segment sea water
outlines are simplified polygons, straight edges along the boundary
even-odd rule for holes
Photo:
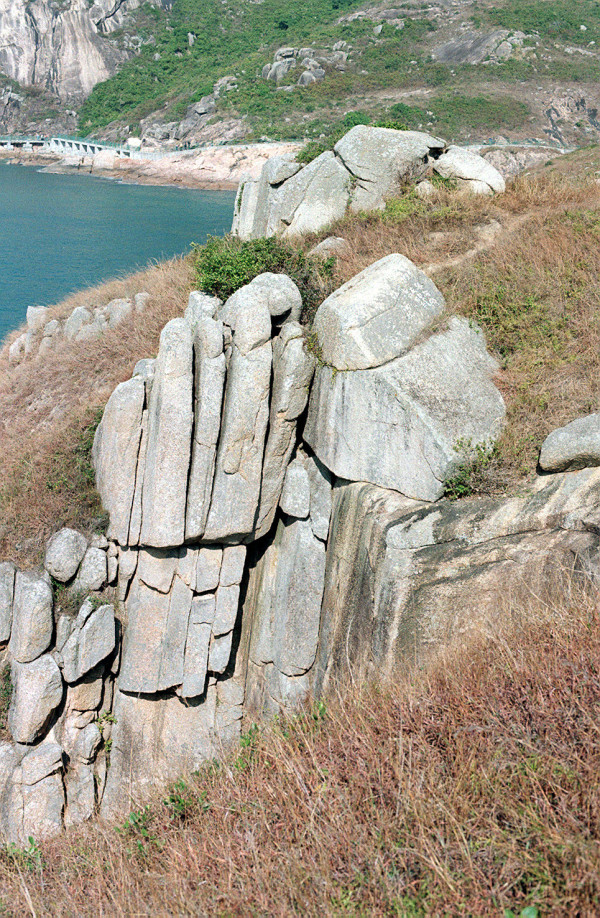
[[[43,173],[36,168],[0,163],[0,340],[10,331],[24,322],[28,305],[54,305],[70,293],[137,270],[152,262],[188,252],[192,243],[203,243],[208,235],[223,235],[231,226],[235,196],[234,191],[202,191],[169,187],[125,184],[88,175]]]

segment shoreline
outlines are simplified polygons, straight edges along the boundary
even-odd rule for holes
[[[54,153],[11,151],[0,155],[0,161],[17,165],[38,166],[45,172],[56,174],[69,174],[92,175],[131,184],[178,187],[194,190],[236,190],[242,180],[258,178],[265,161],[274,156],[293,157],[304,145],[298,142],[274,142],[258,144],[242,144],[205,147],[188,151],[160,154],[151,159],[121,157],[109,150],[105,150],[93,156],[61,156]]]

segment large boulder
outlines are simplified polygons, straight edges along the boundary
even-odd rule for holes
[[[426,133],[373,127],[358,125],[351,129],[334,147],[335,154],[353,178],[354,184],[351,201],[351,209],[355,211],[382,209],[389,198],[399,194],[405,184],[426,174],[430,161],[444,150],[445,142]]]
[[[434,171],[442,177],[454,179],[475,193],[491,194],[504,192],[506,187],[504,179],[499,171],[482,157],[471,151],[456,146],[452,146],[434,162]]]
[[[541,469],[550,472],[573,470],[600,465],[600,414],[592,414],[577,419],[563,427],[555,430],[547,437],[542,446],[539,462]]]
[[[492,379],[499,366],[487,352],[482,332],[463,319],[452,317],[446,330],[433,335],[403,356],[368,370],[337,371],[325,365],[318,368],[310,399],[304,438],[324,465],[337,476],[352,481],[365,481],[398,491],[415,499],[435,501],[443,494],[445,482],[465,458],[464,452],[480,444],[491,445],[500,432],[505,412],[504,402]]]
[[[320,307],[315,318],[314,328],[319,344],[319,357],[326,364],[338,370],[357,370],[379,366],[405,353],[429,325],[441,314],[445,305],[443,296],[432,281],[402,254],[391,254],[369,266],[329,296]]]

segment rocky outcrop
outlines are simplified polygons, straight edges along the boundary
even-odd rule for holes
[[[66,341],[85,342],[97,340],[131,316],[144,313],[151,296],[143,291],[136,294],[133,299],[120,298],[111,301],[104,306],[87,307],[78,306],[65,318],[51,318],[53,307],[33,306],[27,308],[27,330],[21,333],[10,345],[8,349],[9,363],[15,365],[21,363],[23,359],[38,356],[43,357]]]
[[[0,69],[12,79],[26,86],[40,86],[59,96],[61,100],[87,95],[97,83],[108,78],[140,45],[134,41],[128,48],[110,41],[111,34],[124,26],[128,14],[141,5],[139,0],[97,0],[92,4],[84,0],[68,0],[59,4],[43,0],[16,0],[0,7]]]
[[[600,465],[600,414],[592,414],[575,420],[563,427],[553,431],[546,439],[542,445],[539,463],[542,470],[551,472],[582,469],[587,467]]]
[[[477,328],[444,314],[444,300],[431,281],[401,255],[391,255],[372,266],[326,300],[317,313],[311,354],[298,321],[301,295],[289,277],[263,274],[224,302],[194,291],[184,316],[165,325],[157,358],[144,360],[112,394],[96,434],[93,453],[98,489],[110,519],[106,538],[61,529],[47,544],[44,572],[23,572],[6,563],[0,566],[0,625],[12,674],[13,694],[7,720],[13,741],[0,744],[0,830],[9,841],[46,837],[100,813],[106,818],[120,818],[153,790],[223,753],[238,739],[243,721],[296,709],[311,692],[327,692],[340,680],[380,677],[510,613],[512,603],[545,596],[569,575],[598,583],[600,469],[545,475],[513,499],[454,502],[441,498],[445,480],[464,457],[465,444],[490,444],[500,429],[505,408],[492,378],[497,368]]]
[[[387,200],[399,195],[409,183],[424,179],[435,170],[444,177],[451,177],[470,192],[487,194],[505,191],[505,181],[493,166],[475,153],[455,147],[448,148],[445,142],[426,133],[358,125],[350,130],[335,146],[333,151],[326,151],[303,168],[289,159],[275,158],[267,161],[258,179],[241,181],[236,202],[232,232],[244,239],[275,235],[291,236],[320,231],[343,216],[348,209],[357,212],[383,209]]]

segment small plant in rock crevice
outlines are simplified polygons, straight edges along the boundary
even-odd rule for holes
[[[10,735],[8,727],[8,714],[12,696],[12,688],[11,669],[9,665],[5,665],[0,671],[0,739],[10,740]]]
[[[497,445],[484,442],[473,445],[471,439],[459,439],[454,448],[455,452],[461,456],[462,461],[452,476],[446,480],[444,488],[444,496],[450,500],[456,500],[470,496],[477,492],[482,479],[483,475],[497,456]]]

